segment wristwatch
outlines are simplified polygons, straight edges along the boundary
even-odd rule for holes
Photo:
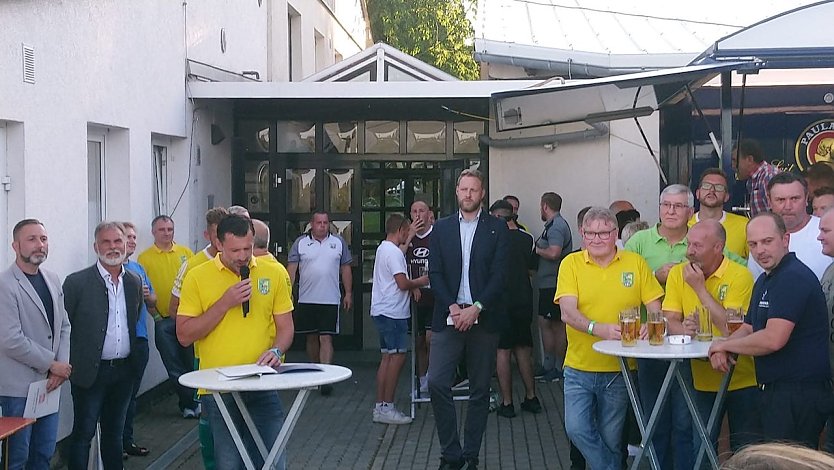
[[[275,347],[268,350],[271,352],[280,360],[282,359],[283,355],[283,353],[279,348]]]
[[[484,307],[482,303],[478,301],[476,301],[472,304],[479,309],[479,313],[484,310]]]

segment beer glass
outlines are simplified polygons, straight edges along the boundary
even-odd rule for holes
[[[699,306],[694,309],[693,313],[697,322],[696,337],[698,341],[712,341],[712,324],[709,309],[703,306]]]
[[[647,317],[648,339],[650,345],[663,345],[667,331],[667,324],[666,319],[661,311],[647,311]]]
[[[624,310],[619,313],[619,317],[621,332],[621,344],[625,347],[631,347],[636,346],[639,335],[640,327],[639,309],[633,308]]]
[[[745,311],[739,307],[738,309],[726,309],[727,327],[729,335],[731,335],[741,327],[744,322]]]

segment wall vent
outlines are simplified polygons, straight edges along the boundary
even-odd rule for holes
[[[35,56],[34,47],[23,43],[22,48],[23,81],[26,83],[35,84]]]

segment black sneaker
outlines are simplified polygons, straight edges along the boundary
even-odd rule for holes
[[[323,396],[329,396],[332,394],[333,390],[333,386],[331,385],[323,385],[321,386],[320,387],[320,394]]]
[[[441,462],[439,470],[460,470],[464,464],[463,462],[453,461],[448,461],[441,457]]]
[[[514,405],[511,403],[507,405],[500,404],[497,410],[497,415],[508,418],[512,418],[516,416],[515,410],[514,409]]]
[[[534,372],[534,378],[537,379],[541,378],[543,376],[549,372],[549,370],[542,367],[543,366],[538,366]]]
[[[529,399],[525,399],[520,406],[522,410],[532,413],[537,414],[542,412],[542,407],[537,397],[534,397]]]

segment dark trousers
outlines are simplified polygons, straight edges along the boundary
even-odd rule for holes
[[[488,416],[490,383],[495,368],[496,356],[499,334],[489,332],[479,325],[474,325],[469,331],[461,332],[450,326],[432,334],[428,376],[428,382],[443,460],[451,462],[477,459],[479,452]],[[465,356],[469,382],[469,401],[464,432],[464,443],[462,448],[459,438],[456,411],[451,390],[457,366]]]
[[[792,441],[814,449],[818,447],[819,437],[828,415],[831,411],[831,386],[827,383],[786,383],[766,384],[761,392],[761,408],[759,413],[762,423],[762,432],[766,441]]]
[[[110,361],[101,361],[95,382],[88,389],[73,384],[71,388],[74,412],[73,429],[69,444],[67,461],[69,470],[87,470],[91,442],[96,430],[96,424],[100,421],[101,431],[101,456],[105,470],[122,469],[122,438],[127,410],[133,388],[132,372],[129,360],[125,359],[114,363]]]
[[[195,390],[184,386],[179,383],[180,376],[193,370],[194,358],[193,347],[183,347],[178,341],[176,334],[175,319],[168,317],[155,322],[155,343],[169,377],[176,389],[180,411],[187,409],[195,409],[197,405]]]
[[[138,337],[133,346],[131,354],[131,377],[133,381],[133,387],[131,396],[127,410],[123,434],[123,447],[126,448],[134,444],[133,429],[133,423],[136,412],[136,401],[137,395],[149,357],[149,347],[147,338]]]

